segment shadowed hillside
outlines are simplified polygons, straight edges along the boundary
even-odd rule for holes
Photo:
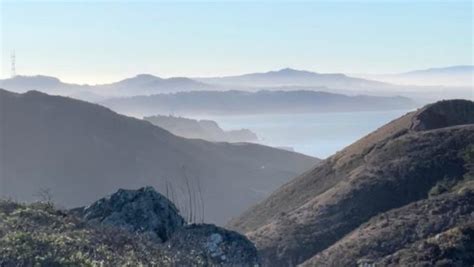
[[[191,140],[175,136],[151,123],[117,114],[101,106],[63,97],[52,96],[33,91],[23,94],[17,94],[0,89],[0,157],[0,193],[21,200],[35,200],[40,190],[49,188],[56,202],[69,207],[81,205],[119,188],[136,188],[146,185],[152,185],[168,196],[182,208],[185,215],[199,221],[204,217],[207,222],[223,223],[259,200],[292,177],[314,166],[319,160],[304,155],[254,144],[213,143],[200,140]]]
[[[395,120],[363,138],[326,160],[322,164],[289,182],[265,200],[244,213],[229,224],[233,228],[247,233],[262,254],[264,264],[268,266],[290,266],[302,263],[313,257],[307,264],[311,266],[356,266],[357,260],[367,258],[373,263],[418,241],[473,221],[469,214],[474,210],[472,203],[472,178],[469,174],[472,167],[471,155],[474,143],[474,103],[464,100],[453,100],[435,103]],[[408,232],[390,243],[385,239],[401,230]],[[375,230],[384,218],[390,218],[379,232]],[[373,242],[363,242],[362,236],[374,235]],[[410,216],[411,224],[402,215]],[[412,233],[413,229],[425,229]],[[389,211],[398,207],[400,211]],[[440,226],[430,226],[431,222]],[[450,191],[453,187],[460,190]],[[345,236],[353,231],[352,236]],[[438,217],[438,212],[444,216]]]

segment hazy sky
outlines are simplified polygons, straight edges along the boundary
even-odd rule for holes
[[[95,83],[112,81],[140,73],[149,73],[165,77],[176,76],[202,76],[223,75],[272,70],[287,67],[323,72],[372,73],[398,72],[415,69],[473,63],[473,9],[471,1],[317,1],[307,2],[263,1],[179,2],[147,1],[138,3],[130,1],[84,1],[80,2],[56,1],[49,2],[39,1],[30,2],[1,0],[1,35],[2,77],[10,77],[10,52],[16,50],[17,73],[26,75],[41,74],[56,76],[65,81]]]

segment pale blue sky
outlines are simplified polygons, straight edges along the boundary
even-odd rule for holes
[[[128,1],[72,1],[33,2],[1,0],[1,35],[2,77],[10,76],[10,53],[14,48],[17,58],[17,73],[26,75],[41,74],[56,76],[67,82],[99,83],[112,81],[140,73],[149,73],[165,77],[176,76],[204,76],[223,75],[272,70],[287,67],[323,72],[368,73],[397,72],[423,68],[464,64],[473,64],[473,9],[471,1],[308,1],[299,3],[282,1],[169,2],[157,1],[136,2]]]

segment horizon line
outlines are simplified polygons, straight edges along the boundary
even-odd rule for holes
[[[0,77],[0,80],[8,80],[17,77],[45,77],[58,79],[60,82],[81,85],[89,85],[89,86],[110,84],[137,77],[141,75],[150,75],[162,79],[185,78],[194,80],[199,79],[232,77],[253,74],[262,74],[274,72],[280,72],[286,70],[290,70],[302,72],[309,72],[317,74],[341,74],[356,78],[361,78],[357,75],[364,76],[372,76],[397,75],[420,71],[447,69],[457,67],[469,67],[474,68],[474,64],[461,64],[457,65],[442,66],[416,69],[401,72],[379,73],[370,72],[372,73],[349,72],[321,72],[308,69],[302,69],[290,67],[277,68],[272,70],[248,72],[230,74],[214,75],[180,75],[162,76],[158,74],[143,72],[133,74],[109,81],[95,82],[87,82],[64,80],[59,76],[39,73],[35,74],[22,74],[17,72],[14,77]],[[371,79],[365,78],[363,78],[369,80]]]

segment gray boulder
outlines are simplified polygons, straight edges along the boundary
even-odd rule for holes
[[[145,187],[137,190],[128,190],[120,189],[115,193],[99,200],[87,207],[79,208],[72,211],[79,215],[90,223],[99,223],[121,228],[130,232],[144,234],[159,242],[164,242],[178,229],[185,225],[185,221],[174,204],[151,187]]]
[[[247,239],[244,235],[209,224],[193,224],[184,227],[175,232],[172,236],[166,243],[167,247],[172,251],[188,251],[188,258],[181,258],[181,260],[186,260],[191,259],[195,262],[197,258],[205,266],[260,266],[260,264],[257,250],[253,243]],[[187,266],[191,262],[186,262],[180,261],[179,265]]]
[[[151,187],[146,187],[136,190],[128,190],[120,189],[115,193],[99,200],[87,207],[83,207],[71,210],[71,213],[84,219],[90,225],[98,224],[121,228],[129,232],[147,236],[157,243],[162,250],[170,259],[175,266],[259,266],[259,259],[256,247],[244,236],[236,232],[209,224],[197,224],[187,225],[185,221],[174,204]]]

